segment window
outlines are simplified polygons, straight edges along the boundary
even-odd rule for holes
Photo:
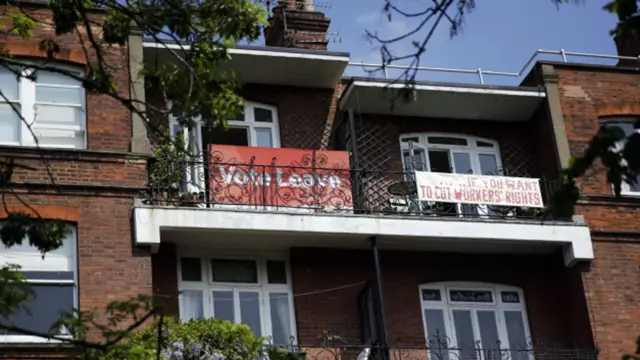
[[[280,141],[277,109],[269,105],[246,102],[242,112],[234,119],[227,120],[228,130],[208,131],[198,120],[192,129],[183,128],[174,117],[169,118],[172,136],[182,134],[191,146],[193,158],[198,162],[203,160],[202,154],[206,152],[209,144],[263,147],[276,148],[280,147]],[[205,188],[204,179],[204,168],[199,165],[192,165],[186,175],[186,191],[201,192]]]
[[[634,131],[639,132],[639,130],[634,129],[634,124],[637,119],[635,116],[630,118],[607,118],[605,123],[600,126],[605,127],[618,127],[623,130],[627,137],[631,135]],[[640,196],[640,175],[638,175],[634,184],[623,182],[621,188],[621,194],[626,195]],[[624,147],[624,142],[617,145],[617,150],[622,150]]]
[[[478,347],[481,356],[487,358],[490,351],[493,355],[498,348],[509,350],[514,360],[528,360],[529,352],[523,350],[529,349],[530,337],[522,289],[513,287],[480,283],[469,283],[451,282],[449,283],[436,283],[419,286],[423,321],[427,343],[430,348],[446,347],[451,352],[458,352],[453,356],[463,360],[478,360]]]
[[[229,258],[207,258],[183,256],[179,260],[180,316],[183,320],[211,317],[249,325],[257,336],[264,336],[270,339],[271,343],[282,345],[290,344],[295,335],[295,325],[293,311],[293,302],[290,278],[285,260],[276,258],[247,259]]]
[[[493,141],[479,138],[426,133],[428,134],[411,134],[401,135],[400,140],[405,171],[410,172],[416,170],[451,173],[467,174],[500,175],[502,166],[498,144]]]
[[[498,143],[494,141],[475,137],[434,133],[421,133],[400,135],[400,140],[404,169],[407,177],[412,177],[413,171],[425,171],[463,174],[498,175],[502,175],[502,165]],[[479,214],[486,215],[491,214],[496,210],[484,205],[457,204],[454,213],[472,215]],[[422,207],[428,207],[430,204],[418,204]]]
[[[17,76],[15,71],[20,71],[24,77],[33,73],[34,69],[12,70],[2,67],[0,71],[0,89],[6,98],[0,96],[0,115],[2,119],[0,123],[0,144],[11,145],[36,146],[55,148],[85,148],[85,93],[81,82],[66,75],[52,70],[38,70],[35,75],[35,79]],[[25,121],[20,118],[16,111],[20,112]],[[78,70],[78,75],[82,77],[82,72]]]
[[[6,318],[0,317],[0,322],[36,332],[43,333],[49,333],[51,326],[60,318],[60,312],[70,312],[77,307],[77,290],[76,233],[75,226],[71,233],[63,241],[63,245],[54,251],[46,253],[44,258],[36,248],[29,245],[28,240],[24,240],[22,245],[4,248],[0,252],[0,263],[20,265],[23,273],[36,296],[34,300],[25,304],[31,314],[19,311]],[[0,331],[0,342],[28,342],[47,341],[47,339],[35,336],[29,336],[19,333]],[[56,336],[70,336],[67,329],[60,328]]]

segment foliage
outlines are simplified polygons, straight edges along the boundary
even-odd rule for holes
[[[25,65],[36,70],[47,69],[81,81],[87,93],[112,98],[145,120],[150,138],[163,140],[155,152],[158,160],[151,172],[151,182],[166,186],[179,182],[185,168],[184,139],[170,140],[164,130],[154,125],[171,115],[183,126],[192,126],[192,119],[198,118],[209,128],[226,126],[226,119],[234,115],[241,109],[242,99],[236,94],[239,84],[234,74],[222,71],[219,65],[228,59],[228,49],[241,39],[253,41],[259,37],[262,24],[266,24],[266,11],[251,0],[196,0],[176,1],[132,0],[124,2],[116,0],[50,0],[40,3],[17,0],[8,0],[0,8],[0,37],[18,37],[17,42],[31,41],[36,43],[50,61],[36,62],[15,55],[0,43],[0,67],[13,72],[17,77],[30,76],[18,70]],[[156,351],[151,348],[122,341],[159,310],[147,297],[112,302],[102,313],[79,311],[64,315],[52,330],[65,325],[74,335],[74,339],[58,338],[88,351],[85,357],[103,356],[106,350],[118,358],[147,360]],[[59,247],[70,228],[62,221],[44,219],[23,200],[14,185],[14,173],[16,169],[36,171],[10,158],[0,158],[0,189],[6,217],[0,230],[1,241],[7,248],[27,240],[44,254]],[[128,36],[134,33],[153,40],[161,47],[165,47],[172,59],[165,59],[162,66],[154,58],[141,64],[146,83],[173,105],[170,109],[158,108],[149,103],[142,104],[128,97],[130,85],[118,86],[116,71],[121,71],[122,63],[111,63],[113,50],[127,44]],[[33,296],[16,266],[0,267],[0,317],[6,318],[18,310],[25,310],[23,305]],[[65,46],[74,42],[89,61],[85,75],[52,66],[59,54],[70,49]],[[216,339],[223,341],[235,334],[242,346],[254,344],[239,328],[228,329],[221,325],[217,328],[226,331]],[[2,321],[0,327],[29,335],[53,337],[56,332],[40,335]],[[5,204],[8,193],[14,201],[30,209],[29,214],[12,210]],[[33,39],[35,29],[52,28],[56,36]],[[11,105],[38,144],[31,126],[34,119],[23,119],[18,106]],[[48,161],[42,157],[42,165],[51,184],[57,184]],[[174,338],[191,336],[187,328],[175,325]],[[37,9],[45,7],[51,12],[51,18],[43,18]],[[179,44],[180,49],[168,48],[168,43]],[[0,102],[7,102],[5,95],[0,89]],[[238,354],[224,355],[235,360]],[[102,340],[92,342],[94,336]]]
[[[140,356],[141,360],[150,355],[152,356],[159,351],[163,357],[175,360],[203,359],[208,360],[255,360],[263,349],[263,339],[254,337],[252,330],[245,324],[234,324],[230,322],[216,319],[203,319],[184,322],[178,319],[163,317],[147,327],[137,332],[128,340],[101,356],[99,360],[113,360],[128,359],[132,351]]]
[[[152,187],[169,188],[178,184],[182,181],[189,164],[189,155],[190,151],[185,152],[186,146],[183,134],[178,134],[172,142],[163,142],[157,145],[154,153],[154,157],[153,161],[150,165],[149,174],[149,185]],[[169,136],[167,131],[164,136]]]

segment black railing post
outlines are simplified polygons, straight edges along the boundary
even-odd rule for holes
[[[381,342],[382,360],[390,360],[390,352],[388,342],[388,334],[386,317],[384,304],[380,264],[379,256],[376,237],[372,236],[370,239],[374,262],[376,281],[378,312],[379,322],[380,326]]]

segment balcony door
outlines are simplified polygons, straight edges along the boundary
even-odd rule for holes
[[[228,129],[209,129],[198,119],[192,128],[185,128],[178,123],[175,118],[170,117],[171,132],[174,137],[178,134],[183,134],[184,138],[188,140],[190,160],[191,164],[186,172],[182,190],[198,193],[205,192],[208,183],[204,180],[208,178],[207,167],[203,166],[206,159],[207,150],[209,144],[261,147],[276,148],[280,147],[280,141],[277,109],[273,106],[262,104],[246,102],[243,111],[232,119],[227,120]]]
[[[498,143],[490,140],[467,136],[431,133],[424,133],[420,134],[409,134],[401,135],[400,139],[404,168],[408,176],[412,176],[413,171],[424,171],[463,174],[494,175],[501,175],[502,164],[499,150]],[[456,204],[450,208],[461,216],[488,215],[491,211],[486,205]]]

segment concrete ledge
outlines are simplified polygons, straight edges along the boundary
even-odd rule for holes
[[[587,226],[557,222],[463,221],[452,219],[416,219],[395,217],[334,214],[316,214],[243,211],[190,208],[150,207],[136,207],[134,210],[135,244],[155,247],[159,246],[161,230],[182,229],[210,229],[231,231],[264,232],[299,234],[356,235],[365,237],[378,236],[390,238],[414,238],[418,241],[457,239],[473,239],[498,242],[531,242],[562,245],[566,265],[571,266],[580,261],[589,261],[594,258],[590,232]]]

